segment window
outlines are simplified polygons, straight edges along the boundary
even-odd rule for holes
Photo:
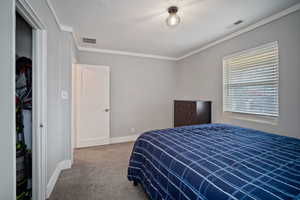
[[[279,80],[279,61],[278,42],[273,42],[264,45],[228,56],[223,59],[223,111],[251,114],[275,117],[279,116],[279,104],[278,100]]]

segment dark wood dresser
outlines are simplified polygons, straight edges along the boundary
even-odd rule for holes
[[[193,101],[179,100],[175,100],[174,103],[174,127],[190,125],[203,124],[211,123],[211,102],[209,101]]]

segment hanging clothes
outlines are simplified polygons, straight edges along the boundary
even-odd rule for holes
[[[20,57],[22,58],[17,59],[16,66],[16,96],[20,104],[22,105],[23,109],[32,110],[32,63],[31,59],[24,57]]]
[[[16,64],[16,134],[17,132],[16,141],[17,170],[17,200],[30,200],[32,195],[31,196],[32,162],[32,155],[31,157],[32,147],[32,61],[28,58],[22,57],[17,59]]]
[[[32,111],[30,110],[23,109],[22,111],[23,119],[23,123],[24,129],[23,127],[24,137],[25,143],[28,150],[31,150],[32,148]]]

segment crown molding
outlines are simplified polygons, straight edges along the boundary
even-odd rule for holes
[[[15,4],[16,4],[16,9],[19,13],[21,15],[25,18],[30,25],[37,29],[46,29],[46,27],[45,25],[38,15],[29,3],[25,0],[17,0]]]
[[[82,47],[79,43],[75,33],[73,27],[64,25],[61,24],[52,4],[50,0],[46,0],[48,6],[51,12],[55,19],[56,23],[61,31],[67,32],[71,32],[77,50],[82,51],[101,53],[119,55],[139,57],[158,59],[162,60],[179,61],[194,55],[228,40],[232,39],[238,36],[251,31],[257,28],[272,22],[288,15],[299,10],[300,10],[300,3],[293,6],[278,13],[263,19],[258,22],[248,26],[231,34],[227,35],[220,39],[207,44],[201,47],[182,56],[178,57],[171,57],[156,55],[149,54],[145,54],[133,52],[115,50],[107,49],[103,49],[87,47]]]
[[[157,55],[147,54],[137,53],[133,52],[123,51],[114,50],[106,49],[92,48],[79,46],[78,49],[80,51],[92,52],[108,54],[122,55],[127,56],[141,57],[146,58],[152,58],[156,59],[165,60],[176,61],[177,59],[177,58],[161,56]]]
[[[71,32],[71,33],[75,46],[78,51],[79,49],[80,46],[78,42],[77,37],[74,31]]]
[[[72,27],[61,24],[61,23],[52,4],[51,1],[52,0],[46,0],[47,5],[51,12],[54,18],[57,25],[61,31],[68,32],[73,32],[73,28]]]
[[[84,47],[80,45],[79,45],[77,37],[75,33],[73,32],[71,32],[75,45],[78,51],[92,52],[97,53],[111,54],[115,55],[132,56],[137,57],[150,58],[163,60],[176,61],[177,59],[177,58],[162,56],[158,55],[146,54],[138,53],[134,52],[122,51],[107,49],[103,49],[88,47]]]
[[[61,30],[61,24],[57,15],[52,4],[50,0],[46,0],[46,3],[52,14],[54,18],[56,23],[60,30]]]
[[[181,60],[196,54],[214,46],[243,34],[251,31],[257,28],[262,26],[279,19],[290,14],[299,10],[300,10],[300,3],[297,4],[289,8],[271,16],[259,21],[260,22],[255,23],[244,28],[240,30],[230,34],[220,39],[210,43],[198,49],[184,55],[178,58],[177,57],[177,61]]]
[[[72,35],[77,50],[82,51],[93,52],[109,54],[121,55],[138,57],[149,58],[164,60],[176,61],[178,59],[177,58],[162,56],[159,55],[145,54],[133,52],[124,51],[112,50],[108,49],[90,48],[80,46],[80,45],[77,38],[75,33],[73,27],[64,25],[62,24],[61,23],[50,0],[46,0],[48,6],[51,12],[54,17],[56,23],[61,31],[68,32],[70,32]]]

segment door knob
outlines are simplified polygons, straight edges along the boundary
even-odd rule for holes
[[[109,112],[110,109],[106,109],[103,111],[108,112]]]

